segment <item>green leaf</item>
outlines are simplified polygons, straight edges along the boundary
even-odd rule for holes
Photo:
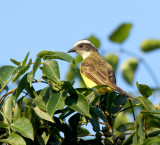
[[[135,133],[134,131],[123,143],[123,145],[128,145],[132,143],[133,135],[134,137]]]
[[[160,136],[156,136],[158,137],[150,137],[147,139],[146,139],[142,145],[159,145],[160,143]]]
[[[80,115],[81,114],[77,113],[75,114],[69,118],[69,123],[72,129],[72,134],[73,138],[77,138],[77,128],[79,124],[80,119]]]
[[[55,93],[53,93],[51,94],[47,104],[47,111],[50,116],[53,117],[53,116],[55,112],[58,107],[59,102],[62,96],[63,95],[59,92]]]
[[[101,104],[103,105],[101,106],[105,108],[105,110],[107,110],[107,111],[111,116],[112,112],[112,109],[113,105],[112,105],[117,96],[117,93],[113,92],[114,93],[105,94],[104,99]]]
[[[142,96],[146,97],[147,98],[152,95],[153,90],[148,86],[144,84],[138,84],[138,82],[136,82],[137,87]]]
[[[159,135],[160,134],[160,130],[155,130],[157,131],[153,131],[148,134],[149,137],[154,137]]]
[[[157,110],[151,110],[149,111],[143,110],[139,113],[141,114],[147,117],[147,116],[151,116],[151,117],[155,118],[155,117],[160,119],[160,110],[159,109]]]
[[[90,107],[90,111],[91,117],[89,119],[93,127],[93,131],[98,132],[100,131],[99,123],[99,119],[93,107],[91,105]]]
[[[132,122],[128,122],[130,123],[121,124],[121,125],[117,127],[117,131],[122,132],[129,130],[133,130],[134,128],[134,123]]]
[[[83,56],[77,55],[75,59],[75,63],[77,64],[81,62],[82,62],[83,58],[81,57]]]
[[[15,71],[16,67],[8,65],[7,65],[0,67],[0,84],[2,87],[6,85],[7,81],[14,71]]]
[[[77,75],[77,72],[75,70],[75,68],[74,70],[71,66],[70,69],[67,73],[66,76],[66,80],[69,81],[73,81]]]
[[[131,27],[132,29],[132,24],[128,23],[123,23],[125,24],[122,24],[113,32],[112,33],[109,37],[110,40],[116,43],[122,43],[125,39],[126,41],[126,39],[128,36],[130,32]]]
[[[31,72],[30,73],[29,72],[27,76],[27,80],[29,83],[33,83],[32,82],[35,76],[35,74],[37,70],[41,63],[41,58],[39,57],[37,57],[33,66],[33,68]]]
[[[133,82],[134,76],[137,69],[138,64],[138,60],[135,58],[131,58],[129,59],[123,63],[121,69],[122,67],[122,75],[124,79],[127,83],[131,85]]]
[[[5,123],[4,123],[0,121],[0,128],[5,128],[6,127]]]
[[[154,109],[154,107],[152,103],[149,99],[145,98],[146,97],[138,96],[140,97],[136,97],[136,98],[147,111]]]
[[[78,127],[77,130],[77,137],[84,137],[90,135],[90,132],[86,129],[82,127]]]
[[[3,107],[3,113],[5,116],[7,120],[6,121],[4,117],[4,119],[5,123],[9,123],[7,122],[12,123],[12,95],[9,95],[5,101]]]
[[[52,118],[52,117],[49,116],[49,114],[41,110],[36,106],[35,108],[34,106],[34,110],[37,115],[41,118],[45,120],[49,121],[53,123],[54,122]]]
[[[93,107],[95,112],[96,112],[97,116],[103,120],[104,122],[104,123],[108,124],[108,120],[107,119],[104,115],[101,110],[96,107]]]
[[[41,135],[37,135],[37,138],[39,142],[39,145],[47,145],[47,143],[49,139],[50,135],[49,133],[44,131]],[[55,136],[57,134],[54,134],[54,138]]]
[[[46,106],[46,104],[48,100],[50,95],[50,90],[49,92],[50,88],[48,87],[43,88],[45,89],[40,90],[35,93],[34,93],[36,97],[34,99],[35,104],[42,110],[45,111],[47,111]]]
[[[114,54],[110,54],[106,56],[105,55],[105,59],[113,68],[114,72],[116,72],[118,63],[118,56]]]
[[[12,84],[13,83],[19,79],[19,77],[20,77],[30,68],[30,64],[28,64],[25,66],[19,67],[21,68],[14,76],[12,80]]]
[[[24,75],[22,79],[20,81],[17,88],[15,97],[15,101],[16,101],[18,97],[21,93],[25,87],[26,86],[27,76],[27,75],[28,74]]]
[[[81,94],[77,94],[76,96],[76,94],[71,96],[64,101],[66,101],[65,104],[69,106],[67,107],[69,107],[74,110],[80,113],[81,114],[85,115],[89,117],[91,117],[90,113],[89,112],[89,105],[87,99]]]
[[[0,142],[9,143],[7,144],[16,145],[26,145],[26,143],[24,139],[19,135],[14,133],[10,134],[10,136],[8,138],[4,139],[0,139]]]
[[[144,119],[142,115],[140,114],[137,116],[139,124],[138,134],[140,138],[140,143],[144,143],[143,142],[145,139],[145,132],[143,128],[144,126]]]
[[[147,52],[155,50],[160,48],[160,40],[152,39],[147,39],[149,40],[145,40],[141,43],[141,47],[140,45],[142,51]]]
[[[127,97],[126,96],[118,95],[117,95],[112,105],[112,111],[111,109],[112,113],[113,114],[114,114],[118,113],[126,103],[127,101]],[[111,94],[110,96],[112,96]],[[117,114],[117,115],[118,115],[119,114]]]
[[[98,48],[100,47],[100,42],[98,38],[93,35],[92,35],[87,39],[92,42],[95,47]]]
[[[37,57],[33,66],[33,72],[34,76],[41,63],[41,58],[39,57]]]
[[[30,119],[28,119],[24,117],[17,119],[15,122],[10,125],[9,126],[14,130],[18,132],[23,136],[32,140],[34,139],[33,134],[33,129],[32,125],[29,120]]]
[[[19,62],[13,59],[10,59],[11,62],[18,66],[22,63],[20,62]]]
[[[14,115],[13,122],[14,122],[21,117],[22,103],[22,99],[21,99],[16,103],[14,111]]]
[[[29,55],[29,51],[22,62],[22,65],[26,65],[27,60]]]
[[[57,61],[53,60],[49,60],[47,61],[43,64],[42,71],[44,75],[45,75],[52,80],[57,83],[60,83],[60,78],[59,67]]]
[[[45,59],[43,60],[50,59],[57,59],[64,60],[73,64],[75,63],[75,61],[73,57],[68,54],[63,52],[59,52],[47,51],[42,51],[38,53],[37,56],[38,57]]]

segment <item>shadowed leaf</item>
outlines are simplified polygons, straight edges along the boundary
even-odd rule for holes
[[[123,63],[121,68],[122,70],[122,75],[126,82],[131,85],[133,82],[134,76],[137,69],[138,64],[138,60],[136,58],[133,58],[129,59]]]
[[[118,63],[118,56],[114,54],[110,54],[106,56],[105,55],[105,59],[113,68],[114,72],[116,72]]]
[[[95,47],[98,48],[100,47],[100,42],[98,38],[93,35],[92,35],[87,39],[92,42]]]
[[[153,92],[151,88],[148,86],[144,84],[138,84],[138,82],[136,82],[137,87],[139,91],[141,94],[142,95],[147,98],[152,95],[152,91]]]

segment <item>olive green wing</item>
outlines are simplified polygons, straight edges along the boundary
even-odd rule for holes
[[[112,83],[116,84],[115,76],[112,68],[106,61],[102,59],[103,60],[99,60],[92,58],[90,58],[88,62],[88,60],[84,60],[81,65],[81,73],[88,78],[94,82],[98,85],[105,84],[103,85],[108,85]]]

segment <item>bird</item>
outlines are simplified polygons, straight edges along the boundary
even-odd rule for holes
[[[92,88],[98,85],[107,85],[99,90],[99,93],[104,94],[109,93],[115,91],[119,92],[120,94],[128,97],[133,99],[133,97],[127,93],[122,89],[116,85],[116,81],[115,74],[111,65],[101,56],[96,48],[91,41],[87,40],[78,40],[80,41],[76,42],[72,49],[70,49],[67,53],[75,52],[81,56],[82,56],[83,60],[80,66],[80,73],[84,81],[84,82],[88,88]]]

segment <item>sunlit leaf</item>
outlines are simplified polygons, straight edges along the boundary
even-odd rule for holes
[[[11,134],[10,134],[8,138],[4,139],[0,139],[0,142],[7,143],[13,145],[26,145],[26,143],[24,139],[19,135],[14,133],[13,133]]]
[[[32,125],[29,120],[30,119],[28,119],[24,117],[17,119],[15,122],[10,125],[10,127],[14,130],[18,132],[23,136],[29,138],[33,140],[34,139],[33,134],[33,129]]]
[[[136,82],[137,87],[139,91],[141,94],[142,95],[145,97],[147,97],[147,98],[152,95],[153,90],[148,86],[144,84],[138,84],[138,82]]]
[[[36,106],[35,108],[34,106],[34,110],[37,115],[41,118],[48,121],[53,122],[54,122],[52,118],[53,117],[50,117],[48,113],[41,110]]]
[[[14,122],[21,117],[22,103],[22,99],[21,99],[16,103],[14,111],[13,123]]]
[[[27,60],[29,55],[29,51],[22,62],[22,65],[26,65]]]
[[[18,70],[16,74],[14,76],[12,80],[13,83],[19,79],[19,77],[20,77],[30,68],[30,64],[27,64],[27,65],[19,67],[21,69],[19,70]]]
[[[147,52],[155,50],[160,48],[160,40],[152,39],[147,39],[149,40],[144,40],[141,44],[141,50],[145,52]]]
[[[43,64],[42,71],[44,75],[45,75],[52,80],[57,83],[60,83],[60,78],[59,67],[57,61],[53,60],[49,60],[44,63]]]
[[[0,85],[2,86],[6,85],[7,81],[14,71],[15,71],[16,67],[8,65],[7,65],[0,67]]]
[[[136,98],[147,111],[152,110],[154,107],[151,101],[148,99],[144,97],[140,96],[141,97],[136,97]]]
[[[53,116],[55,112],[58,107],[59,102],[62,96],[63,95],[59,92],[55,92],[57,93],[53,93],[51,94],[47,103],[47,110],[48,114],[52,117]]]
[[[4,117],[4,119],[5,123],[9,123],[7,122],[12,123],[12,95],[9,95],[5,101],[3,107],[3,112],[7,120],[6,121]]]
[[[27,77],[27,81],[30,83],[32,83],[33,80],[35,76],[35,74],[37,70],[41,63],[41,58],[39,57],[37,57],[33,66],[33,70],[29,73],[28,73]]]
[[[75,59],[75,63],[77,64],[81,62],[82,62],[83,58],[81,57],[83,56],[77,55]]]
[[[59,52],[47,51],[42,51],[38,53],[37,56],[38,57],[45,59],[43,60],[50,59],[59,59],[64,60],[73,64],[75,63],[74,58],[68,54],[63,52]]]
[[[133,82],[134,76],[137,69],[138,64],[138,60],[135,58],[131,58],[129,59],[123,63],[121,69],[122,67],[122,75],[124,79],[127,83],[131,85]]]
[[[150,137],[147,139],[146,139],[142,145],[159,145],[160,143],[160,136],[156,136],[158,137]]]
[[[110,40],[117,43],[122,43],[125,39],[126,41],[126,39],[130,33],[130,29],[132,28],[132,24],[128,23],[123,23],[125,24],[122,24],[113,32],[112,33],[109,37]]]
[[[10,59],[11,62],[18,66],[19,66],[21,62],[19,62],[13,59]]]

